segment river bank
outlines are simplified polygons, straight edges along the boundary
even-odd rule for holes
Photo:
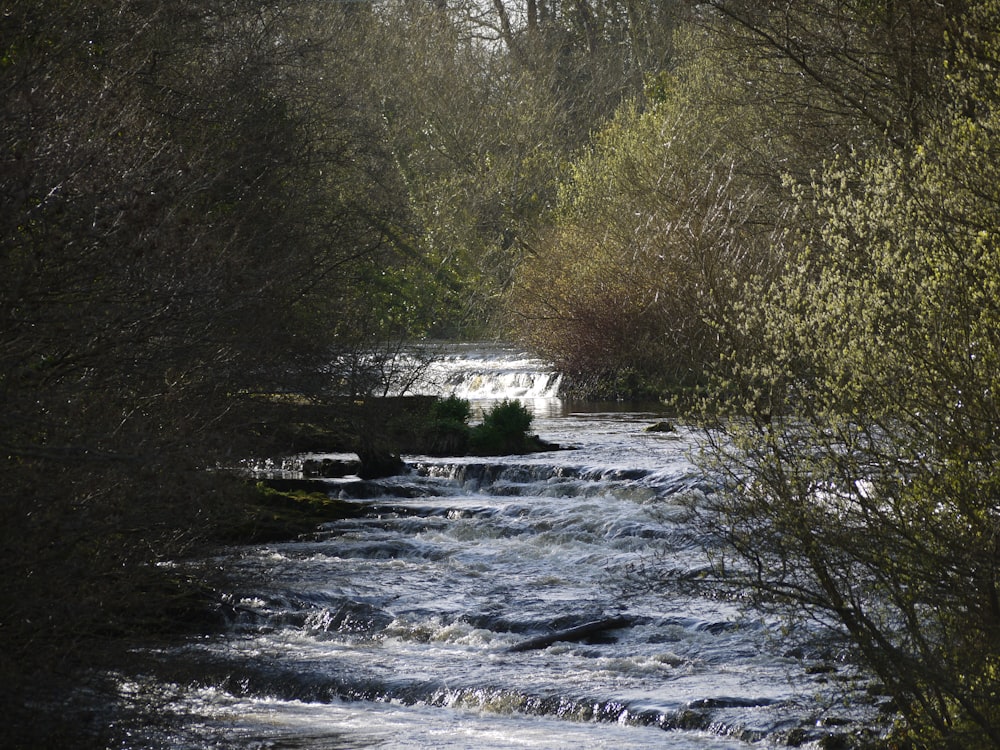
[[[229,626],[235,614],[227,604],[215,570],[188,562],[206,558],[219,548],[294,540],[330,522],[357,517],[365,512],[362,504],[331,497],[321,479],[354,474],[359,482],[406,471],[401,453],[434,452],[443,431],[452,435],[448,447],[455,447],[454,435],[460,432],[467,443],[469,425],[443,422],[434,412],[439,397],[424,395],[308,405],[292,399],[273,399],[263,411],[267,418],[254,429],[262,443],[277,451],[270,458],[200,473],[187,486],[203,498],[202,520],[182,545],[184,552],[167,564],[141,564],[116,574],[118,596],[95,607],[84,595],[60,614],[58,601],[51,600],[50,623],[31,629],[35,649],[24,643],[0,659],[6,679],[0,697],[8,722],[5,746],[30,748],[63,744],[102,747],[108,743],[101,704],[114,701],[110,689],[98,675],[117,671],[135,644],[160,640],[167,642],[219,632]],[[293,478],[247,469],[247,464],[287,464],[288,460],[298,462]],[[304,451],[354,451],[349,457],[339,461],[301,459]],[[86,571],[69,581],[70,571],[62,571],[67,583],[58,585],[64,599],[75,586],[88,587]],[[34,591],[35,605],[25,592],[17,603],[21,609],[45,607],[43,590]],[[533,436],[523,436],[517,446],[525,451],[554,448]],[[136,485],[130,491],[140,497],[146,489]]]

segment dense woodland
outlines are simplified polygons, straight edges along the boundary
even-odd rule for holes
[[[10,0],[0,19],[0,406],[0,496],[3,502],[0,697],[4,715],[39,730],[70,678],[126,639],[156,629],[187,588],[156,566],[204,543],[240,506],[243,491],[212,468],[275,449],[276,404],[366,399],[386,385],[379,364],[408,339],[498,336],[521,341],[558,364],[577,397],[681,396],[708,428],[707,470],[730,479],[703,522],[733,544],[711,576],[661,584],[707,586],[830,627],[878,677],[899,715],[890,747],[1000,747],[1000,403],[1000,1],[786,0],[780,3],[736,0],[355,0]]]

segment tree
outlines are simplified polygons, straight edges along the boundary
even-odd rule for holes
[[[564,164],[627,94],[641,93],[644,72],[657,68],[669,54],[669,29],[673,22],[673,3],[647,5],[570,3],[480,4],[466,2],[421,4],[403,1],[382,3],[344,14],[355,35],[353,67],[343,67],[348,77],[378,109],[387,144],[403,184],[412,222],[399,230],[399,241],[420,261],[407,267],[401,286],[413,290],[413,304],[421,309],[423,327],[418,332],[437,336],[480,335],[505,329],[503,300],[514,281],[518,265],[535,244],[536,232],[555,202],[556,185]]]
[[[552,232],[522,267],[515,307],[523,336],[552,359],[585,392],[614,396],[658,393],[701,382],[707,365],[718,356],[717,323],[749,275],[767,272],[770,233],[775,220],[777,195],[763,182],[749,176],[751,162],[764,159],[768,140],[759,136],[751,149],[735,150],[732,143],[747,144],[746,130],[764,131],[757,113],[751,106],[731,111],[726,119],[709,117],[697,107],[703,96],[723,83],[693,62],[651,80],[645,107],[623,106],[614,120],[594,137],[592,149],[577,158],[563,186]]]
[[[525,3],[496,0],[492,3],[496,18],[495,32],[517,68],[527,74],[556,106],[560,114],[558,138],[573,146],[585,143],[594,127],[610,117],[622,101],[642,95],[647,76],[656,74],[669,67],[673,57],[672,34],[682,12],[682,4],[669,0],[640,3],[629,0],[530,0]]]
[[[511,66],[503,51],[481,39],[481,17],[470,8],[385,2],[353,20],[356,42],[352,48],[355,64],[347,73],[373,106],[402,186],[402,199],[411,211],[409,224],[397,226],[397,243],[408,250],[412,259],[395,288],[410,290],[411,304],[421,312],[415,333],[448,336],[464,331],[479,335],[490,329],[497,303],[519,258],[529,227],[546,208],[558,159],[552,148],[552,109]]]
[[[311,3],[245,3],[240,0],[121,2],[54,1],[8,3],[0,43],[0,86],[4,93],[0,164],[0,480],[5,519],[2,541],[3,608],[2,702],[12,727],[46,729],[41,722],[17,720],[33,688],[58,686],[52,675],[92,657],[110,637],[166,623],[179,599],[168,570],[154,564],[182,553],[234,510],[216,468],[263,446],[264,394],[288,391],[310,394],[328,386],[330,360],[353,309],[375,307],[353,283],[372,277],[372,267],[399,263],[387,230],[399,219],[391,201],[391,163],[377,150],[377,131],[351,106],[350,96],[310,76],[322,41],[301,35],[303,16],[321,7]]]
[[[531,248],[519,275],[515,307],[524,322],[523,334],[591,389],[593,379],[611,381],[612,396],[639,390],[662,391],[701,381],[718,352],[738,344],[739,333],[720,325],[726,305],[743,297],[754,276],[768,279],[783,261],[779,232],[810,232],[819,220],[808,200],[797,201],[787,186],[795,181],[800,192],[810,189],[809,176],[827,160],[860,161],[888,146],[905,144],[934,121],[924,104],[936,95],[934,77],[955,50],[945,30],[959,28],[957,4],[881,3],[752,3],[726,2],[690,4],[672,33],[670,70],[647,77],[644,95],[623,106],[617,119],[593,139],[593,151],[577,156],[553,218],[554,229]]]
[[[1000,417],[995,400],[1000,369],[1000,254],[997,132],[1000,125],[1000,91],[996,86],[1000,4],[985,0],[963,17],[953,59],[939,72],[937,104],[925,104],[919,138],[854,165],[832,162],[801,196],[822,220],[815,233],[791,237],[783,274],[742,307],[738,326],[747,347],[734,354],[733,365],[719,391],[730,396],[723,426],[711,432],[713,466],[732,480],[703,520],[729,544],[733,554],[719,557],[714,584],[753,595],[756,603],[794,618],[808,618],[848,640],[893,698],[904,722],[896,734],[920,746],[981,747],[1000,744],[1000,633],[997,458]]]
[[[735,63],[726,97],[731,101],[757,100],[760,107],[773,113],[769,119],[795,123],[789,134],[798,138],[798,153],[806,158],[781,165],[784,170],[804,178],[815,164],[815,154],[827,159],[846,143],[862,149],[869,145],[878,147],[886,135],[898,146],[910,139],[926,124],[923,102],[934,93],[937,68],[952,53],[945,32],[954,32],[967,2],[963,0],[933,3],[909,2],[872,2],[865,0],[806,2],[758,2],[715,0],[702,4],[692,19],[710,32],[706,39],[710,55],[720,66]]]

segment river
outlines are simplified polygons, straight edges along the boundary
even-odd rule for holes
[[[158,649],[136,650],[136,670],[118,677],[132,748],[476,748],[688,748],[724,749],[817,742],[858,720],[858,708],[845,708],[846,670],[832,654],[791,649],[778,628],[732,602],[636,585],[634,572],[657,567],[693,571],[705,566],[707,539],[686,521],[685,502],[699,502],[708,488],[689,458],[699,435],[681,424],[668,433],[645,430],[666,415],[635,405],[573,407],[556,398],[559,377],[542,363],[506,348],[458,347],[429,373],[423,389],[457,393],[481,407],[500,397],[520,397],[535,413],[534,432],[568,449],[525,456],[439,459],[407,455],[407,474],[371,483],[352,477],[325,481],[327,492],[365,505],[363,517],[328,525],[296,541],[224,550],[210,563],[226,571],[234,620],[225,632]],[[534,638],[595,621],[621,617],[591,640],[557,639],[538,648],[515,648]]]

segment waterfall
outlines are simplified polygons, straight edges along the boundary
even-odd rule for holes
[[[552,365],[513,346],[498,344],[462,344],[445,346],[427,367],[413,389],[415,393],[444,396],[453,395],[474,401],[482,400],[517,399],[553,399],[558,397],[562,376]]]

